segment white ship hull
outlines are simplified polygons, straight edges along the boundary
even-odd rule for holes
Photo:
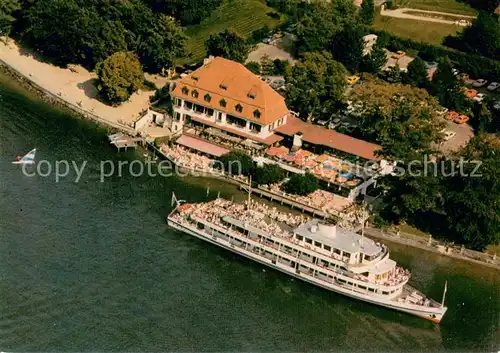
[[[240,255],[253,260],[299,279],[334,292],[367,302],[421,317],[434,322],[439,323],[446,312],[447,307],[426,307],[403,302],[403,303],[388,299],[363,294],[342,286],[335,283],[328,283],[309,274],[304,272],[300,272],[291,267],[256,254],[252,251],[241,248],[220,237],[216,237],[198,229],[194,226],[177,222],[169,217],[168,220],[168,225],[173,228],[186,233]]]

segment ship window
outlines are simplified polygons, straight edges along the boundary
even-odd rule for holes
[[[305,242],[309,244],[312,244],[312,240],[308,238],[305,238]]]
[[[383,291],[382,293],[383,295],[387,295],[390,293],[386,291]]]
[[[329,251],[331,251],[331,247],[327,245],[323,245],[324,250]]]
[[[302,241],[303,241],[303,236],[299,235],[297,235],[296,238],[297,240]]]
[[[341,283],[345,283],[346,281],[342,279],[338,279],[339,282]]]
[[[373,288],[369,288],[367,289],[371,292],[375,292],[375,289]]]
[[[358,289],[359,288],[363,290],[366,290],[366,287],[361,285],[358,285]]]
[[[197,224],[197,228],[201,230],[202,229],[204,229],[204,225],[202,223],[198,222]]]
[[[352,286],[354,284],[351,282],[347,282],[348,285]]]
[[[314,245],[318,247],[322,247],[322,244],[319,242],[315,241],[314,244]]]

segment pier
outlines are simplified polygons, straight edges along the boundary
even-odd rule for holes
[[[108,139],[110,140],[110,144],[115,145],[119,151],[123,148],[125,151],[129,148],[136,148],[138,144],[142,144],[145,142],[144,141],[142,137],[133,137],[120,132],[121,133],[117,133],[108,135]]]

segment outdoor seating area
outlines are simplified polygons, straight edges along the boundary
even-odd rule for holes
[[[176,145],[170,147],[164,144],[160,145],[160,149],[165,156],[181,167],[193,170],[207,172],[215,172],[215,170],[211,167],[213,160],[203,155],[198,154],[191,152],[186,148]]]
[[[351,188],[360,184],[363,180],[355,176],[354,170],[357,169],[353,165],[335,157],[327,154],[317,155],[306,150],[301,149],[296,152],[289,151],[287,147],[282,146],[280,147],[272,147],[267,150],[266,154],[277,161],[284,162],[299,168],[308,170],[318,178],[328,182]]]

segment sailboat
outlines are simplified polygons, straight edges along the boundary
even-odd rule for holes
[[[22,158],[20,157],[16,158],[16,160],[11,163],[15,164],[33,164],[35,163],[34,158],[35,158],[36,148],[34,148],[24,156]]]

